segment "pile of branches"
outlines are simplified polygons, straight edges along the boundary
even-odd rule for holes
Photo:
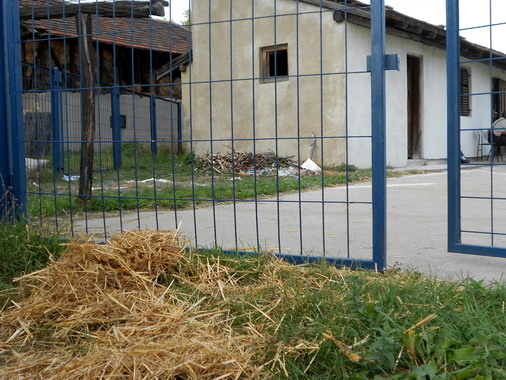
[[[246,153],[235,151],[236,152],[223,154],[220,153],[213,155],[209,153],[199,159],[202,168],[211,169],[219,173],[228,172],[234,172],[237,174],[241,174],[253,171],[260,171],[269,168],[275,168],[286,167],[294,165],[293,158],[295,156],[284,156],[286,157],[277,156],[274,152],[258,153],[256,155],[252,153]]]

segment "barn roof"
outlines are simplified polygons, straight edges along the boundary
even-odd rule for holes
[[[139,49],[179,54],[189,52],[191,44],[191,33],[186,29],[172,22],[151,18],[112,17],[92,16],[93,39],[100,42]],[[75,17],[67,17],[65,18],[53,18],[37,20],[24,20],[21,24],[26,28],[38,33],[44,33],[52,37],[78,37]],[[30,8],[34,6],[49,5],[59,5],[64,6],[60,0],[20,0],[20,8]],[[37,35],[34,39],[41,39]]]

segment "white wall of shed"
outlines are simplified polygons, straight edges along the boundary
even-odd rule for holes
[[[407,55],[419,56],[422,62],[421,95],[421,158],[428,160],[439,160],[447,158],[447,121],[446,50],[387,34],[387,54],[400,54],[400,71],[390,71],[386,72],[387,116],[387,165],[394,167],[400,167],[408,165],[407,144],[407,114]],[[476,128],[488,128],[491,121],[491,95],[490,66],[485,62],[466,64],[467,58],[462,57],[463,66],[471,70],[471,93],[476,94],[485,93],[487,94],[472,96],[470,117],[461,117],[461,150],[469,157],[476,157],[477,137]],[[370,75],[353,74],[349,75],[348,96],[349,135],[371,135],[370,84]],[[371,35],[370,29],[351,24],[348,24],[348,68],[349,72],[366,70],[366,56],[370,54]],[[361,167],[371,167],[371,150],[365,147],[361,139],[350,138],[349,147],[349,162]],[[503,70],[493,68],[492,77],[505,78],[506,74]]]

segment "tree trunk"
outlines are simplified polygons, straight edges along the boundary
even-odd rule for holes
[[[82,134],[79,187],[79,195],[81,200],[88,200],[92,194],[94,155],[95,125],[95,90],[92,88],[96,86],[96,65],[95,52],[92,39],[92,15],[86,14],[80,16],[76,16],[77,29],[79,38],[79,46],[81,61],[81,90],[82,97],[81,106]]]

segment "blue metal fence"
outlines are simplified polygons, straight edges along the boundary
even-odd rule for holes
[[[35,160],[46,160],[51,155],[53,169],[61,171],[65,168],[65,152],[75,152],[80,148],[81,130],[79,116],[81,107],[79,97],[80,77],[60,71],[57,67],[51,70],[45,67],[23,62],[22,66],[23,100],[23,112],[25,124],[25,146],[26,156]],[[134,122],[137,130],[142,130],[142,140],[156,141],[152,144],[157,145],[156,133],[159,129],[162,134],[170,135],[169,129],[174,127],[174,138],[181,140],[180,102],[158,96],[148,95],[138,92],[130,92],[108,84],[102,84],[97,107],[98,132],[102,138],[96,138],[96,144],[103,148],[100,167],[106,169],[114,168],[119,170],[121,163],[121,149],[122,135],[121,130],[127,127],[126,115],[122,113],[122,109],[129,110],[132,96],[136,99],[136,108],[139,115],[135,121],[129,116],[128,125],[132,130]],[[72,162],[72,155],[68,167],[78,170],[78,162]],[[158,118],[154,110],[157,103],[162,113]],[[148,116],[150,132],[147,132]],[[129,142],[132,137],[124,136]],[[107,151],[112,147],[112,152]],[[50,141],[54,142],[49,146]]]
[[[0,161],[0,216],[14,217],[16,213],[25,214],[26,210],[26,183],[24,155],[21,86],[20,50],[19,39],[19,21],[17,3],[8,1],[0,1],[0,32],[2,36],[0,43]]]
[[[493,15],[497,13],[495,8],[498,4],[490,0],[471,5],[457,0],[447,0],[447,69],[448,115],[448,251],[470,254],[502,257],[506,257],[506,231],[504,227],[504,221],[500,219],[504,209],[503,185],[501,179],[504,175],[505,164],[502,160],[501,148],[495,149],[493,141],[487,141],[494,128],[494,123],[506,109],[506,104],[501,100],[506,92],[496,86],[497,69],[504,68],[504,55],[494,48],[494,39],[502,39],[500,29],[503,23],[493,22]],[[484,31],[490,36],[487,48],[483,48],[482,54],[472,59],[464,56],[469,43],[462,38],[461,34],[470,31]],[[477,162],[461,163],[461,135],[477,135]],[[472,7],[478,7],[488,13],[487,22],[476,18],[472,25],[460,26],[459,19],[460,12],[474,12]],[[488,88],[473,91],[472,83],[467,83],[470,69],[481,69],[488,78]],[[469,106],[475,102],[485,107],[485,117],[480,125],[465,126],[465,119],[473,109]],[[464,176],[471,172],[463,172],[465,168],[486,171],[481,178],[480,190],[471,189],[468,182],[464,181]],[[463,112],[463,108],[468,108],[467,112]],[[485,156],[487,161],[482,161]]]
[[[179,228],[191,237],[196,247],[220,246],[233,251],[269,251],[296,262],[326,259],[333,263],[383,270],[386,266],[386,235],[385,70],[398,69],[398,56],[385,54],[385,1],[373,1],[371,6],[355,1],[251,1],[246,5],[228,1],[226,9],[213,3],[192,2],[191,24],[184,27],[148,16],[160,12],[159,2],[150,0],[149,5],[99,2],[79,5],[19,0],[23,26],[16,25],[1,41],[22,50],[26,68],[21,89],[21,57],[12,57],[19,87],[6,95],[25,100],[25,144],[33,159],[26,183],[20,173],[2,167],[2,173],[13,173],[21,187],[14,195],[25,201],[29,220],[52,225],[62,236],[89,233],[106,240],[111,233],[133,228]],[[355,81],[371,88],[371,102],[361,107],[371,113],[371,128],[363,134],[350,129],[349,85]],[[370,21],[371,56],[355,54],[348,37],[349,15],[357,15]],[[358,146],[371,157],[372,188],[351,185],[357,169],[350,158],[350,145]],[[17,169],[25,169],[24,153],[13,152],[8,157],[23,162]],[[83,173],[90,188],[82,188]],[[51,73],[43,67],[60,67]]]

